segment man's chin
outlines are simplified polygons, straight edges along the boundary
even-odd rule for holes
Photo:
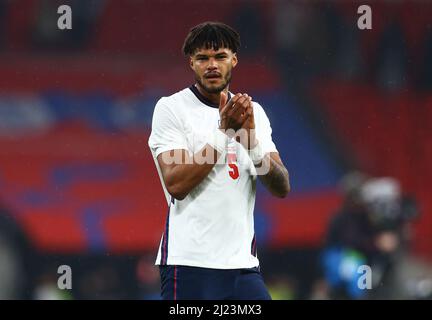
[[[226,87],[226,85],[221,85],[223,86],[203,86],[203,89],[207,92],[211,94],[214,94],[222,92]]]

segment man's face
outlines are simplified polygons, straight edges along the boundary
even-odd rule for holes
[[[212,94],[221,92],[227,87],[231,80],[232,69],[237,65],[237,56],[230,49],[220,48],[218,50],[202,48],[196,51],[190,58],[190,65],[195,73],[195,78],[199,85],[207,92]]]

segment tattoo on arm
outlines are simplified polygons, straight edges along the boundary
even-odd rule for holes
[[[289,175],[288,171],[281,162],[276,161],[274,158],[268,155],[264,161],[269,161],[270,169],[267,174],[259,176],[261,180],[267,189],[274,195],[280,197],[284,197],[289,192],[290,188],[289,179]]]

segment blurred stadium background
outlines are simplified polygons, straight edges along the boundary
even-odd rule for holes
[[[74,0],[0,0],[0,299],[158,299],[159,275],[153,264],[165,220],[166,203],[147,143],[154,105],[159,97],[179,90],[193,83],[193,76],[180,49],[185,36],[191,27],[206,20],[222,21],[236,27],[242,38],[239,66],[233,76],[231,91],[248,93],[263,105],[272,123],[274,140],[291,174],[292,193],[284,200],[272,198],[263,188],[259,187],[256,208],[256,228],[263,273],[275,299],[328,299],[328,285],[320,261],[330,220],[342,205],[343,197],[339,182],[344,175],[356,169],[372,176],[388,176],[398,180],[404,195],[409,195],[417,205],[416,216],[410,224],[403,251],[403,285],[394,297],[431,298],[432,225],[431,170],[432,152],[432,3],[425,1],[264,1]],[[372,5],[373,30],[357,29],[357,7],[362,4]],[[57,291],[57,267],[70,264],[73,274],[73,289]],[[73,15],[72,30],[57,30],[57,8],[63,4],[71,5]]]

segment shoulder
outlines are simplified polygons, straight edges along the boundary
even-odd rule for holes
[[[164,96],[159,99],[156,104],[156,106],[162,105],[165,106],[171,106],[180,103],[182,103],[190,97],[190,90],[191,89],[187,88],[182,90],[168,96]]]
[[[254,113],[256,115],[263,117],[263,118],[267,118],[267,113],[264,108],[259,102],[253,101]]]
[[[194,106],[193,102],[191,99],[191,94],[193,94],[188,87],[171,95],[162,97],[158,100],[155,106],[153,114],[153,118],[152,122],[155,127],[164,123],[171,126],[174,125],[178,127],[182,127],[187,119],[189,114],[193,111],[191,110]]]
[[[254,116],[257,121],[260,121],[269,122],[269,119],[265,110],[260,103],[253,101]]]
[[[255,101],[251,102],[253,103],[254,112],[263,113],[265,114],[265,112],[263,108],[260,103],[259,103]]]

